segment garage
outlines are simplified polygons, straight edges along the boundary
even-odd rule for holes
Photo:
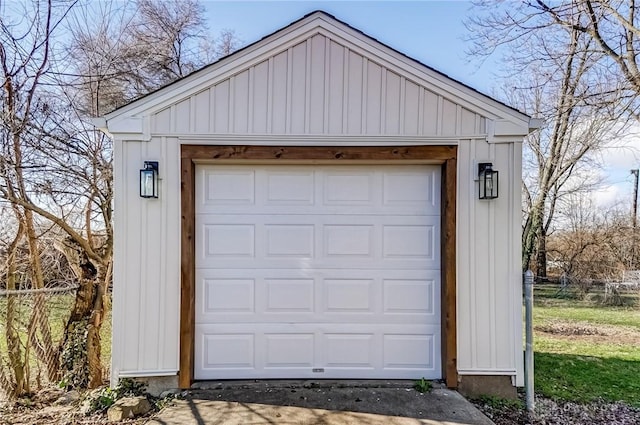
[[[196,270],[195,379],[316,378],[440,378],[440,231],[439,166],[339,165],[312,166],[286,165],[197,165],[196,170]]]
[[[451,388],[506,388],[513,393],[523,382],[521,283],[521,209],[522,139],[535,124],[530,117],[407,56],[319,10],[194,73],[95,120],[95,125],[114,138],[114,235],[112,385],[124,377],[143,378],[162,386],[188,388],[198,381],[226,379],[441,379]]]

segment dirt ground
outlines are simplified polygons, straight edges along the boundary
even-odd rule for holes
[[[529,418],[524,411],[512,405],[497,405],[484,401],[473,401],[476,406],[498,425],[513,425],[530,424],[534,425],[595,424],[640,425],[640,409],[629,406],[623,403],[612,403],[598,402],[588,404],[560,403],[541,397],[536,397],[537,417]],[[55,388],[42,390],[29,399],[23,399],[11,405],[0,402],[0,425],[18,424],[31,425],[53,425],[90,424],[101,425],[110,423],[103,412],[86,416],[80,412],[81,398],[68,402],[60,402],[65,391]],[[633,328],[583,323],[557,321],[553,323],[537,326],[535,332],[563,339],[596,343],[608,343],[613,342],[640,347],[640,330]],[[292,389],[287,393],[291,405],[306,406],[312,405],[320,409],[359,411],[361,403],[365,396],[384,396],[376,394],[377,389],[354,389],[348,400],[340,400],[327,394],[327,390],[311,389],[304,390]],[[233,392],[214,389],[207,394],[205,390],[193,390],[204,396],[216,400],[252,401],[266,403],[278,403],[276,391],[266,391],[262,394],[240,391]],[[153,410],[146,416],[122,422],[128,424],[144,424],[158,412]],[[394,414],[402,416],[407,412],[380,412],[374,409],[370,413]],[[417,411],[414,417],[421,417]]]
[[[557,321],[550,324],[536,326],[534,329],[536,333],[542,333],[569,340],[576,340],[593,343],[606,344],[614,341],[619,344],[640,346],[640,330],[634,328],[608,325],[570,322]]]
[[[105,414],[101,413],[89,415],[82,414],[80,410],[81,398],[70,402],[62,401],[65,392],[58,388],[48,388],[40,391],[29,398],[21,399],[14,403],[0,401],[0,425],[90,425],[110,424]],[[149,420],[150,415],[136,419],[119,422],[125,424],[144,424]]]
[[[574,403],[558,403],[542,397],[536,397],[537,414],[536,418],[529,418],[524,411],[513,406],[499,406],[483,401],[474,401],[475,406],[498,425],[590,425],[595,424],[640,425],[640,410],[621,403],[592,403],[585,405]],[[22,400],[11,407],[0,404],[0,425],[103,425],[110,424],[105,414],[83,415],[80,411],[80,400],[66,405],[56,404],[61,392],[54,390],[45,390],[35,395],[32,399]],[[359,399],[362,400],[362,394],[378,397],[388,395],[383,391],[377,390],[380,394],[376,396],[375,390],[355,389],[347,401],[329,397],[327,390],[310,388],[311,399],[303,389],[289,395],[298,397],[297,405],[339,410],[344,409],[358,411]],[[278,403],[272,398],[278,395],[272,390],[261,395],[249,392],[239,393],[218,390],[208,393],[212,399],[260,400],[265,402]],[[153,411],[144,417],[118,422],[122,424],[141,425],[152,419],[157,412]],[[410,396],[419,398],[419,394],[412,391]],[[404,412],[385,412],[403,415]],[[416,411],[416,417],[422,416]],[[202,395],[202,390],[196,390]]]

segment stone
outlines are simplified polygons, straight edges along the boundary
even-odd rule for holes
[[[108,387],[105,385],[104,385],[89,391],[89,392],[86,396],[86,398],[93,399],[91,400],[96,399],[101,396],[102,392]]]
[[[90,413],[92,406],[92,399],[88,398],[82,402],[79,410],[82,415],[87,415]]]
[[[146,397],[141,396],[137,397],[129,397],[123,398],[115,402],[107,411],[108,420],[112,422],[118,422],[126,419],[130,419],[148,413],[151,409],[151,405]]]
[[[56,405],[68,405],[73,403],[79,400],[81,396],[79,392],[75,390],[71,390],[71,391],[65,393],[57,399],[54,403]]]
[[[106,387],[107,386],[102,386],[85,393],[85,394],[82,402],[79,409],[81,414],[86,415],[93,413],[93,405],[96,400],[100,397]]]
[[[39,401],[45,404],[49,404],[55,401],[64,394],[65,391],[63,389],[56,387],[48,387],[44,388],[37,393],[35,398]]]
[[[163,376],[140,378],[136,378],[136,380],[145,384],[146,388],[145,392],[149,394],[154,397],[158,397],[162,393],[167,390],[175,389],[179,387],[178,382],[177,376],[173,375],[171,376]]]
[[[178,395],[181,391],[180,389],[176,388],[172,389],[170,389],[162,392],[159,396],[162,399],[172,396],[174,396]]]

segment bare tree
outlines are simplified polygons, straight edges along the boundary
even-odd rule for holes
[[[50,382],[57,378],[58,367],[62,366],[64,382],[75,387],[94,387],[102,383],[104,368],[100,360],[101,350],[100,331],[109,306],[113,243],[112,216],[112,146],[110,140],[87,122],[89,117],[99,115],[187,74],[205,63],[209,53],[201,6],[194,0],[184,0],[175,2],[140,0],[134,3],[104,2],[84,7],[76,1],[58,0],[38,0],[27,4],[17,3],[11,6],[23,9],[0,15],[1,118],[0,137],[0,200],[8,202],[2,213],[11,213],[17,224],[13,232],[3,236],[3,280],[7,289],[16,287],[14,278],[20,270],[18,256],[23,243],[28,245],[31,287],[43,288],[48,275],[42,261],[56,256],[50,252],[52,244],[63,255],[79,286],[60,345],[56,347],[51,339],[45,312],[34,309],[31,320],[39,332],[29,332],[30,349],[50,354],[46,359]],[[0,370],[0,385],[11,385],[18,393],[28,391],[28,373],[20,372],[20,364],[12,364],[10,375]],[[56,30],[70,31],[70,42],[62,49],[54,50]],[[25,358],[12,333],[5,337],[14,359]],[[228,50],[233,48],[234,37],[232,31],[224,41]],[[43,233],[56,238],[53,244],[43,242]]]
[[[207,62],[213,62],[213,61],[228,55],[232,53],[240,47],[241,41],[234,30],[225,28],[220,31],[217,37],[213,38],[210,37],[201,41],[201,47],[206,54]]]
[[[205,36],[205,25],[203,20],[204,8],[197,2],[193,0],[187,0],[179,2],[167,1],[137,0],[137,9],[136,18],[131,29],[138,48],[138,55],[142,57],[149,56],[143,77],[151,81],[155,81],[158,86],[185,76],[204,65],[197,41]]]
[[[68,82],[77,89],[84,113],[90,116],[98,116],[116,108],[141,95],[145,94],[186,75],[214,60],[230,53],[238,47],[239,41],[232,30],[223,30],[217,38],[208,34],[206,24],[202,17],[204,13],[203,7],[196,0],[166,1],[139,0],[134,3],[100,2],[97,12],[94,8],[77,9],[68,27],[72,35],[68,53],[75,66]]]
[[[595,41],[580,30],[571,26],[555,25],[553,18],[537,12],[532,13],[526,4],[509,4],[496,7],[495,2],[478,2],[484,13],[477,14],[467,22],[474,42],[469,54],[479,57],[499,51],[504,57],[508,84],[507,97],[511,103],[529,114],[543,119],[544,123],[540,131],[528,137],[525,144],[523,191],[524,195],[523,254],[522,264],[524,269],[534,265],[539,276],[546,276],[546,239],[552,225],[558,201],[569,194],[593,189],[598,182],[597,175],[588,171],[593,165],[599,151],[611,145],[616,136],[627,129],[629,107],[635,100],[621,84],[618,78],[611,78],[605,54],[597,49]]]
[[[634,0],[605,1],[601,0],[576,0],[557,3],[538,0],[530,3],[531,15],[536,14],[546,20],[550,21],[551,25],[571,29],[579,32],[590,41],[590,50],[600,56],[600,62],[602,67],[610,71],[611,77],[620,79],[620,93],[627,101],[626,106],[628,112],[632,113],[636,118],[640,119],[637,100],[637,96],[640,92],[640,70],[638,66],[638,56],[640,52],[640,19],[638,7]]]
[[[35,216],[40,217],[66,234],[67,247],[72,245],[76,252],[73,256],[69,249],[63,250],[70,260],[84,267],[77,275],[80,284],[61,346],[54,346],[45,307],[44,294],[37,293],[31,320],[37,324],[38,333],[28,331],[29,346],[46,365],[49,382],[56,382],[59,378],[60,361],[68,376],[65,380],[76,386],[96,386],[102,383],[103,373],[100,361],[100,329],[104,316],[105,293],[110,281],[112,249],[111,214],[111,166],[110,147],[104,147],[108,140],[94,129],[87,130],[73,112],[73,104],[65,103],[59,84],[51,69],[52,44],[55,31],[76,2],[55,3],[51,0],[25,4],[21,13],[30,24],[14,24],[2,18],[0,29],[0,66],[2,73],[2,128],[0,142],[3,152],[0,161],[0,197],[8,201],[20,228],[8,250],[7,283],[11,285],[15,267],[14,248],[23,237],[28,242],[32,289],[44,289],[45,274],[42,264],[42,248]],[[99,222],[103,232],[98,238],[91,225]],[[16,384],[17,392],[29,387]]]
[[[34,213],[31,187],[28,182],[29,164],[33,154],[28,145],[39,137],[33,133],[33,113],[42,108],[43,104],[39,96],[39,88],[49,66],[51,33],[57,22],[53,2],[49,1],[25,5],[25,14],[33,18],[29,26],[3,21],[0,27],[0,76],[2,83],[0,94],[2,113],[0,144],[2,151],[0,158],[0,195],[11,202],[11,209],[19,226],[16,236],[10,244],[7,262],[7,284],[14,288],[15,251],[21,239],[26,238],[29,250],[30,275],[32,287],[38,289],[44,288],[44,275]],[[39,299],[31,314],[30,323],[34,324],[34,330],[29,332],[30,345],[40,359],[45,363],[49,380],[55,380],[58,372],[58,361],[43,300]],[[10,357],[16,380],[16,395],[28,390],[28,383],[20,382],[20,372],[15,364],[19,348],[13,344],[14,336],[7,335],[7,340],[15,351]],[[8,309],[7,320],[12,319],[13,312]]]
[[[0,389],[12,396],[18,396],[29,392],[29,384],[28,373],[26,370],[27,366],[23,360],[23,353],[21,340],[16,328],[16,322],[20,320],[18,316],[15,295],[8,295],[6,303],[5,325],[5,333],[4,337],[7,345],[7,355],[9,362],[9,371],[6,373],[4,368],[0,367]],[[19,224],[15,235],[7,245],[6,256],[3,273],[5,280],[6,289],[10,291],[16,290],[17,270],[17,263],[16,259],[19,242],[25,232],[21,222]]]
[[[636,240],[634,233],[629,221],[628,205],[620,203],[605,207],[596,204],[590,194],[578,193],[563,199],[559,208],[559,215],[564,227],[549,237],[548,246],[549,256],[555,269],[560,273],[564,273],[579,291],[578,295],[585,296],[595,284],[621,280],[625,270],[638,269],[634,261]]]

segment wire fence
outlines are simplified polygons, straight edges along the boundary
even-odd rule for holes
[[[73,307],[77,285],[68,285],[50,288],[36,289],[0,290],[0,397],[10,398],[16,395],[31,393],[45,386],[58,383],[61,378],[60,374],[59,349],[66,325]]]

